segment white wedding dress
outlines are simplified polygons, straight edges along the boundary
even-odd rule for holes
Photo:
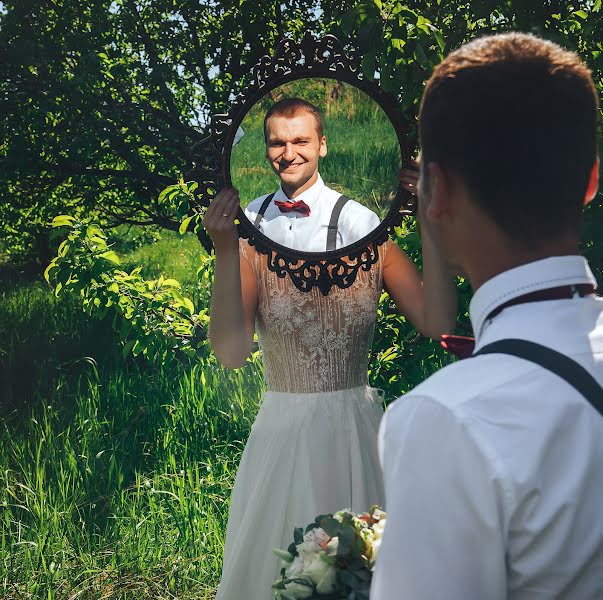
[[[378,426],[382,415],[381,398],[375,389],[367,387],[367,365],[383,278],[383,258],[391,241],[379,247],[379,262],[368,271],[359,270],[356,281],[348,289],[332,288],[326,298],[316,287],[309,293],[298,292],[288,276],[281,279],[267,269],[267,259],[242,239],[240,243],[241,253],[255,271],[259,294],[256,327],[262,352],[267,388],[240,462],[231,499],[221,581],[216,600],[270,600],[275,596],[270,584],[279,576],[280,561],[272,552],[273,547],[286,549],[293,540],[293,527],[305,527],[318,515],[348,508],[358,512],[365,512],[374,504],[385,504],[377,447]]]

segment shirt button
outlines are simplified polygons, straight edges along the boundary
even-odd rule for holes
[[[289,229],[291,230],[292,229],[292,225],[290,223]]]

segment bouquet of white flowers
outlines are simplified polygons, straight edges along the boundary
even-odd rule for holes
[[[357,600],[368,600],[372,574],[386,520],[386,513],[377,506],[373,506],[369,512],[356,515],[349,510],[343,510],[333,514],[317,516],[314,522],[307,526],[305,531],[301,528],[294,528],[294,540],[287,551],[277,549],[273,550],[283,561],[280,579],[274,582],[275,598],[282,600],[290,600],[302,598],[329,600],[343,600],[351,597]]]

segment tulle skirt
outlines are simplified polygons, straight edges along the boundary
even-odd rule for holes
[[[381,399],[376,389],[363,386],[334,392],[304,393],[266,392],[242,456],[231,498],[221,583],[218,589],[217,600],[270,600],[275,596],[270,584],[279,576],[280,561],[272,552],[273,548],[286,548],[293,541],[293,527],[304,527],[320,514],[330,513],[346,508],[359,512],[367,511],[373,504],[384,505],[384,494],[377,447],[377,437],[382,411]]]

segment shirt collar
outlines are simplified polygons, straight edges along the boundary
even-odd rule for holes
[[[484,283],[475,293],[470,303],[469,311],[475,337],[479,339],[489,314],[499,306],[508,301],[528,293],[553,287],[583,283],[596,285],[596,281],[584,257],[577,255],[544,258],[503,272]]]
[[[325,186],[324,182],[319,173],[318,174],[317,181],[309,188],[299,195],[295,197],[295,201],[302,200],[312,209],[318,201]],[[274,196],[274,200],[288,200],[288,198],[283,190],[281,185],[278,191]],[[287,213],[291,215],[296,213]]]

